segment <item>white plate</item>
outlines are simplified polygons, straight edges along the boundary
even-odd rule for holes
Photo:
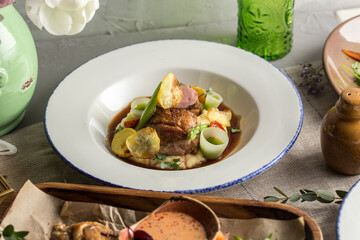
[[[191,193],[209,191],[230,186],[248,180],[267,170],[286,154],[295,142],[302,126],[303,116],[302,102],[294,85],[283,73],[268,62],[257,56],[237,48],[217,43],[193,40],[163,40],[138,44],[118,49],[91,60],[75,70],[62,81],[49,99],[45,117],[45,126],[49,140],[53,146],[66,162],[83,173],[102,182],[117,186],[145,190]],[[166,171],[142,168],[128,164],[113,156],[106,146],[107,127],[112,118],[135,97],[151,95],[155,88],[168,72],[173,72],[181,82],[206,88],[211,88],[222,95],[225,104],[237,114],[241,114],[243,134],[240,144],[230,156],[219,162],[205,167],[180,171]]]
[[[360,213],[360,179],[349,191],[345,197],[341,205],[338,216],[337,223],[337,240],[350,240],[359,239],[360,233],[360,220],[358,216]]]

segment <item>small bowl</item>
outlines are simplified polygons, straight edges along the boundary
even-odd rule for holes
[[[190,216],[199,222],[203,226],[206,233],[206,239],[211,240],[215,240],[220,230],[220,224],[219,220],[216,215],[208,206],[201,202],[193,198],[182,196],[177,196],[171,198],[156,209],[146,217],[139,221],[138,223],[134,224],[135,228],[140,225],[144,221],[145,221],[149,218],[151,214],[154,214],[164,212],[178,212],[186,214]]]

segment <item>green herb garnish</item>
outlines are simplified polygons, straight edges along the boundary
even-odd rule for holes
[[[205,124],[200,124],[193,128],[191,130],[188,134],[187,136],[187,140],[190,142],[195,139],[196,139],[196,137],[200,134],[203,129],[209,126],[209,123]]]
[[[360,85],[360,75],[358,74],[354,71],[353,71],[346,66],[344,65],[342,66],[356,77],[354,81],[355,81],[356,84]],[[352,66],[353,70],[354,69],[354,65],[353,67],[354,63]],[[355,67],[358,67],[356,64]],[[359,69],[355,70],[358,71],[358,70]]]
[[[234,240],[244,240],[242,238],[237,236],[233,236]]]
[[[119,132],[124,129],[122,126],[118,125],[118,126],[115,131],[115,134]]]
[[[237,236],[233,236],[234,240],[243,240],[243,238]],[[271,240],[272,238],[272,234],[273,234],[272,232],[269,236],[264,239],[265,240]],[[275,240],[279,240],[277,237]]]
[[[351,65],[353,70],[355,74],[359,76],[360,74],[360,62],[357,61],[355,62]]]
[[[154,159],[158,161],[161,161],[166,159],[167,155],[163,154],[156,154],[155,158]]]
[[[228,131],[230,131],[232,133],[239,133],[243,131],[240,129],[236,129],[231,127],[227,127]]]
[[[208,95],[209,93],[209,95],[213,94],[213,91],[211,87],[208,89],[208,90],[203,92],[199,97],[201,97],[203,95]]]
[[[9,225],[5,227],[2,233],[3,236],[5,240],[24,240],[26,235],[28,235],[29,232],[27,231],[23,231],[15,232],[14,229],[13,225]],[[1,237],[1,233],[0,235]]]
[[[180,165],[178,163],[180,160],[180,158],[176,158],[171,161],[173,162],[168,162],[162,161],[160,160],[165,160],[163,159],[159,160],[157,161],[161,161],[160,164],[160,168],[163,169],[169,168],[177,170],[180,169]],[[165,156],[166,158],[166,155]]]
[[[206,91],[205,92],[204,94],[206,95],[210,94],[209,95],[213,94],[213,91],[211,87]]]

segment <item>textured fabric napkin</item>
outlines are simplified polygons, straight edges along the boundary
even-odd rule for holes
[[[298,87],[299,92],[302,99],[304,110],[304,120],[301,132],[293,147],[280,161],[267,171],[241,184],[215,191],[202,194],[207,195],[236,198],[261,200],[268,195],[280,196],[272,187],[277,187],[290,196],[303,188],[314,190],[324,189],[335,193],[335,190],[348,190],[358,180],[360,176],[346,176],[335,173],[326,164],[321,153],[320,142],[320,128],[322,119],[325,114],[335,103],[338,97],[328,81],[324,77],[323,82],[324,89],[319,96],[310,95],[303,89]],[[18,191],[29,178],[34,184],[48,181],[92,184],[101,185],[81,174],[69,166],[56,154],[47,140],[44,130],[43,123],[38,123],[31,126],[20,129],[1,138],[13,144],[19,149],[15,155],[5,156],[0,156],[0,173],[7,176],[8,183]],[[334,203],[326,204],[315,202],[299,202],[295,203],[288,203],[308,213],[320,225],[325,239],[330,240],[336,240],[336,220],[340,205]],[[300,76],[302,69],[300,65],[282,69],[293,82],[296,87],[303,80]],[[276,135],[273,140],[276,141]]]

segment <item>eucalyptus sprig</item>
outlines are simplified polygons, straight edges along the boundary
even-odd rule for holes
[[[244,240],[244,239],[238,236],[233,236],[234,240]],[[272,234],[274,233],[272,233],[263,240],[272,240]],[[275,240],[279,240],[277,237]]]
[[[2,232],[2,236],[3,236],[5,240],[25,240],[24,236],[28,235],[29,232],[27,231],[21,231],[15,232],[13,225],[10,224],[5,227]],[[0,236],[1,238],[1,233]]]
[[[347,191],[340,190],[336,190],[336,196],[332,193],[326,190],[319,190],[315,191],[306,189],[302,189],[298,191],[301,193],[295,193],[291,195],[286,194],[278,188],[274,186],[274,189],[283,197],[269,196],[264,197],[264,201],[271,202],[277,202],[286,203],[287,201],[296,202],[300,200],[301,200],[301,202],[307,201],[309,202],[318,201],[322,203],[329,203],[334,202],[340,204],[344,198],[347,193]]]

